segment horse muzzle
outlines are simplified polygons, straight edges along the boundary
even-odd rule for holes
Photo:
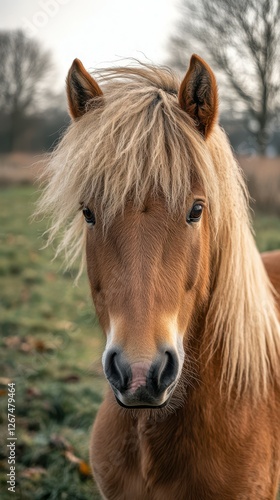
[[[151,361],[138,361],[131,363],[128,362],[122,350],[118,348],[110,348],[104,355],[103,361],[105,374],[112,388],[118,403],[122,406],[129,408],[159,408],[165,406],[169,400],[175,387],[179,371],[179,359],[177,354],[172,348],[168,349],[165,348],[158,352],[155,360]]]

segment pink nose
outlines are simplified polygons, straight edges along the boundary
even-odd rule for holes
[[[138,388],[142,386],[146,386],[147,379],[147,375],[149,371],[151,364],[152,363],[144,362],[139,362],[131,365],[132,378],[128,386],[128,391],[133,394]]]

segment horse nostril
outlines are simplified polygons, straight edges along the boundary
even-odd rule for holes
[[[178,356],[175,351],[171,349],[162,351],[156,362],[152,366],[149,373],[148,382],[148,386],[150,390],[156,394],[159,394],[164,391],[175,381],[178,374],[179,368],[179,361]]]
[[[167,351],[163,354],[165,354],[165,362],[159,375],[159,386],[162,387],[168,387],[176,378],[178,373],[179,365],[178,358],[175,352],[169,351]]]
[[[105,360],[104,370],[107,378],[112,385],[116,388],[121,391],[125,390],[128,384],[129,380],[129,368],[126,364],[122,362],[121,357],[121,353],[116,350],[110,350],[107,354]]]

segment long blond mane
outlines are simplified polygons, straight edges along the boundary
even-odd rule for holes
[[[67,263],[71,264],[84,249],[84,223],[80,210],[80,203],[98,198],[101,203],[104,227],[108,227],[116,214],[123,209],[128,197],[134,200],[135,205],[140,207],[151,190],[160,191],[165,196],[167,209],[171,212],[185,205],[185,200],[189,196],[193,179],[197,179],[203,187],[206,195],[211,222],[212,241],[212,285],[211,298],[206,327],[210,338],[209,352],[211,356],[218,348],[222,353],[222,370],[221,385],[226,384],[229,392],[234,387],[239,395],[249,389],[255,397],[266,394],[270,380],[279,379],[280,339],[280,329],[271,288],[252,235],[248,213],[248,197],[244,181],[224,133],[217,124],[206,143],[195,129],[193,122],[179,107],[176,94],[179,83],[176,77],[166,68],[141,66],[136,68],[117,68],[105,70],[100,78],[104,94],[104,103],[91,109],[80,119],[72,124],[51,157],[47,168],[49,180],[39,203],[39,212],[53,215],[48,237],[50,242],[60,233],[61,239],[57,252],[65,251]]]

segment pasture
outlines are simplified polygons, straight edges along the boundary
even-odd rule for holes
[[[85,274],[77,286],[73,286],[75,271],[63,273],[61,260],[52,261],[53,249],[41,249],[43,242],[42,235],[46,226],[45,222],[29,222],[37,195],[35,189],[29,186],[1,187],[0,207],[1,245],[0,255],[1,303],[0,323],[1,335],[0,403],[1,407],[0,434],[1,500],[12,497],[7,490],[7,460],[6,456],[7,432],[7,382],[16,382],[16,478],[17,482],[15,498],[26,500],[60,499],[83,500],[100,498],[93,483],[88,463],[88,445],[91,426],[106,387],[100,361],[103,345],[103,338],[94,315]],[[280,216],[257,214],[254,219],[257,243],[261,251],[280,248]]]
[[[46,224],[30,223],[29,218],[34,209],[35,191],[29,187],[14,187],[1,190],[1,208],[0,212],[1,238],[0,270],[1,282],[1,367],[0,374],[1,432],[1,499],[10,498],[6,483],[7,461],[6,455],[7,433],[7,384],[9,380],[16,383],[16,434],[17,438],[16,457],[16,499],[76,499],[99,498],[92,483],[88,463],[88,441],[91,424],[102,398],[104,382],[99,359],[102,351],[102,336],[96,323],[89,296],[86,277],[82,278],[78,287],[74,287],[71,273],[62,273],[61,261],[52,262],[52,249],[40,250],[43,242],[41,237]]]

